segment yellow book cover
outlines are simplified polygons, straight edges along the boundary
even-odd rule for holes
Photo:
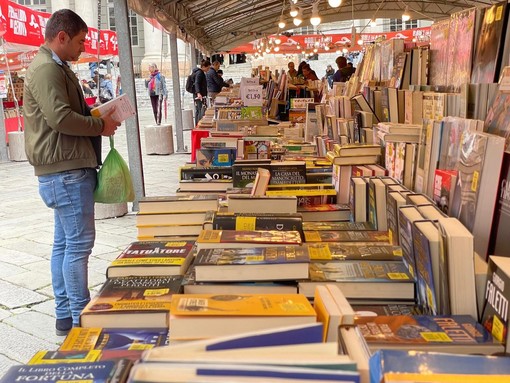
[[[279,244],[290,244],[301,245],[301,234],[297,231],[260,230],[202,230],[196,241],[197,244],[227,244],[238,243],[242,248],[241,244],[247,243],[260,244],[276,243]]]
[[[224,295],[206,294],[177,294],[172,298],[171,312],[173,316],[280,316],[316,316],[316,312],[306,297],[301,294],[259,294],[255,295],[243,294]]]
[[[38,352],[30,359],[28,363],[29,365],[40,364],[49,364],[72,363],[78,363],[93,362],[99,360],[101,354],[100,350],[69,351],[53,351],[43,350]]]

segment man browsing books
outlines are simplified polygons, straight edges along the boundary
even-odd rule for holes
[[[27,70],[24,89],[25,151],[39,183],[39,192],[45,204],[54,210],[54,240],[50,264],[53,290],[55,298],[56,326],[57,335],[65,335],[73,325],[78,325],[80,313],[90,299],[87,276],[88,259],[94,244],[95,234],[93,193],[96,185],[96,169],[101,162],[101,136],[112,136],[120,124],[112,118],[110,113],[100,117],[92,117],[85,101],[77,78],[68,66],[66,61],[77,61],[84,48],[88,28],[84,21],[70,9],[62,9],[52,14],[46,25],[45,42]]]

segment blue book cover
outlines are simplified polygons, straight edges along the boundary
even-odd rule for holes
[[[25,382],[74,382],[101,383],[121,382],[128,372],[132,362],[124,360],[118,361],[107,361],[84,363],[39,364],[35,365],[20,365],[12,366],[0,380],[0,383]]]
[[[462,355],[420,351],[386,350],[381,350],[374,353],[369,362],[370,383],[379,383],[383,381],[390,381],[449,382],[503,383],[510,381],[510,358],[478,355]]]

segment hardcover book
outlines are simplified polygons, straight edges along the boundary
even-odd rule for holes
[[[499,256],[490,256],[488,265],[487,280],[484,303],[480,321],[485,328],[500,342],[505,345],[508,353],[510,343],[509,322],[510,307],[509,302],[510,270],[510,258]]]
[[[195,281],[200,282],[243,281],[292,280],[308,277],[308,266],[310,259],[307,248],[299,246],[289,246],[285,247],[250,248],[214,249],[205,249],[198,252],[194,263],[195,273]]]
[[[297,208],[298,200],[296,196],[252,196],[248,194],[227,194],[228,213],[273,213],[278,214],[282,213],[287,214],[297,212]]]
[[[329,222],[312,222],[303,222],[303,229],[309,231],[320,231],[324,230],[341,231],[353,231],[360,230],[358,231],[371,230],[375,230],[374,227],[367,222],[352,222],[348,221],[342,222],[337,222],[333,221]]]
[[[208,219],[206,219],[203,225],[204,229],[217,230],[278,230],[282,231],[291,230],[303,231],[303,222],[302,215],[290,213],[285,214],[259,213],[239,213],[217,212],[211,212],[211,216],[208,224]]]
[[[378,242],[389,243],[388,233],[385,231],[344,231],[322,230],[320,231],[304,231],[305,239],[306,242]]]
[[[370,260],[377,261],[402,261],[402,249],[397,246],[391,246],[390,244],[374,242],[348,243],[340,242],[318,242],[314,243],[305,243],[304,245],[308,250],[311,261],[328,261],[332,260],[339,261]]]
[[[166,213],[187,212],[199,212],[211,210],[217,210],[218,206],[218,196],[214,195],[194,194],[196,195],[182,196],[172,196],[150,197],[142,197],[139,202],[139,213],[142,214]]]
[[[355,321],[372,351],[383,349],[411,349],[466,354],[476,353],[481,354],[490,354],[501,352],[504,348],[493,337],[489,332],[472,317],[468,315],[457,315],[439,316],[418,315],[414,316],[403,315],[395,316],[356,317]]]
[[[334,204],[322,203],[320,204],[304,204],[298,207],[297,212],[302,215],[304,222],[328,222],[348,221],[350,217],[350,210],[348,205],[342,204]]]
[[[106,271],[107,278],[113,277],[130,276],[171,275],[183,275],[194,257],[192,252],[194,241],[184,241],[147,241],[133,242],[125,249],[121,253],[116,259],[111,262]]]
[[[403,260],[411,275],[416,279],[416,265],[412,231],[412,225],[415,220],[423,220],[424,218],[415,206],[403,206],[399,208],[399,228],[398,232],[400,245],[402,248]]]
[[[500,255],[510,255],[510,242],[508,239],[508,229],[510,226],[510,152],[505,152],[499,180],[497,199],[491,232],[489,247],[489,254]]]
[[[406,350],[379,350],[370,358],[370,370],[374,382],[420,382],[424,383],[437,382],[450,382],[503,383],[507,381],[510,374],[510,365],[507,357],[500,357],[481,355],[456,355],[444,352],[432,352],[420,351],[410,352]],[[423,366],[427,366],[426,375],[423,370]]]
[[[503,1],[493,5],[485,9],[480,31],[476,42],[471,79],[471,83],[495,83],[498,79],[500,60],[502,54],[504,41],[503,29],[505,28],[507,21],[507,2]]]
[[[10,367],[2,378],[0,378],[0,383],[8,383],[26,381],[65,382],[80,382],[103,383],[122,383],[126,381],[132,364],[129,360],[120,360],[118,361],[108,361],[77,363],[49,364],[27,365],[17,365]]]
[[[315,311],[305,296],[298,294],[271,294],[249,295],[244,294],[222,295],[200,294],[188,294],[184,295],[175,295],[172,301],[170,323],[171,329],[170,340],[187,339],[201,339],[236,334],[242,332],[267,329],[273,327],[312,323],[316,321]]]
[[[101,350],[137,350],[141,351],[168,344],[168,328],[141,329],[135,328],[91,328],[73,327],[58,350],[63,351],[78,351]]]
[[[230,248],[243,247],[274,246],[301,245],[301,234],[297,231],[257,230],[246,230],[242,231],[232,230],[202,230],[196,241],[197,250],[212,248]]]
[[[414,300],[415,292],[414,281],[401,261],[346,261],[334,262],[314,262],[310,263],[310,278],[307,280],[301,280],[298,284],[300,293],[308,297],[313,297],[316,286],[327,284],[337,285],[348,299],[373,300]]]
[[[182,276],[146,276],[144,277],[123,277],[109,278],[103,285],[97,295],[93,297],[83,310],[80,316],[80,327],[127,328],[155,328],[168,327],[168,317],[172,295],[180,292]]]

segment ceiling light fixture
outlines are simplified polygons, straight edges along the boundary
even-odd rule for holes
[[[301,25],[302,21],[303,21],[302,16],[302,12],[300,8],[299,7],[297,15],[295,16],[293,20],[293,24],[297,27],[297,26]]]
[[[369,25],[371,27],[377,27],[377,22],[375,18],[374,18],[370,20]]]
[[[282,15],[279,20],[278,25],[279,28],[281,29],[285,28],[286,25],[283,15]]]
[[[310,19],[310,21],[311,25],[316,26],[318,26],[321,22],[321,18],[319,12],[319,3],[317,0],[312,6],[312,15]]]
[[[409,13],[409,9],[407,5],[406,5],[404,13],[402,15],[402,21],[405,22],[409,21],[411,19],[411,15]]]
[[[294,18],[299,14],[299,9],[295,5],[291,5],[290,12],[290,16]]]
[[[328,0],[328,3],[330,7],[335,8],[339,7],[341,5],[342,1],[343,0]]]

